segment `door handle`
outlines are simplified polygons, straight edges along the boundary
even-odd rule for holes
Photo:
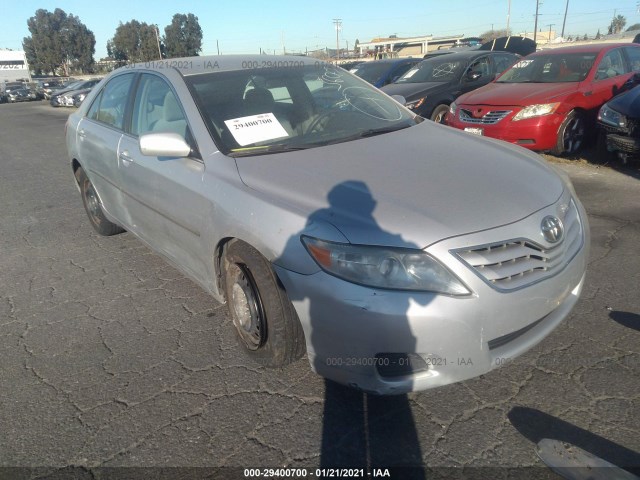
[[[84,138],[86,135],[85,131],[83,130],[85,129],[81,129],[78,131],[78,135],[80,138]]]
[[[123,164],[128,164],[133,163],[133,158],[129,155],[128,151],[124,150],[119,154],[119,158],[125,163]]]

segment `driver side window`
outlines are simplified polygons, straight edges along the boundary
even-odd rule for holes
[[[151,132],[164,132],[177,133],[187,140],[187,123],[180,102],[165,80],[155,75],[149,74],[143,74],[138,87],[133,109],[131,128],[131,133],[136,136]]]
[[[126,74],[115,77],[107,84],[91,106],[87,116],[92,119],[116,128],[122,130],[124,126],[124,116],[126,107],[133,78],[133,74]]]
[[[471,64],[467,69],[465,73],[464,78],[468,81],[473,81],[477,80],[481,78],[486,78],[490,76],[490,72],[489,57],[482,57]]]
[[[620,48],[609,51],[603,58],[598,66],[595,79],[598,80],[615,77],[622,74],[627,73],[625,68]]]

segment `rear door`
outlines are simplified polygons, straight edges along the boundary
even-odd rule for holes
[[[125,221],[123,200],[119,186],[118,157],[118,147],[123,134],[125,114],[134,77],[134,73],[126,73],[112,78],[95,98],[84,118],[79,122],[76,135],[79,160],[99,195],[103,208],[108,214],[124,226]]]

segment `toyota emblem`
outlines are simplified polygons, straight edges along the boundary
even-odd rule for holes
[[[563,239],[564,228],[562,223],[560,219],[554,216],[547,216],[542,219],[541,225],[541,230],[544,237],[547,242],[552,243],[556,243]]]

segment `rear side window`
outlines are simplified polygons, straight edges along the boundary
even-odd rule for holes
[[[133,74],[124,74],[116,77],[109,81],[95,100],[88,111],[87,116],[92,119],[116,128],[122,130],[124,125],[125,112],[132,83],[134,76]]]

